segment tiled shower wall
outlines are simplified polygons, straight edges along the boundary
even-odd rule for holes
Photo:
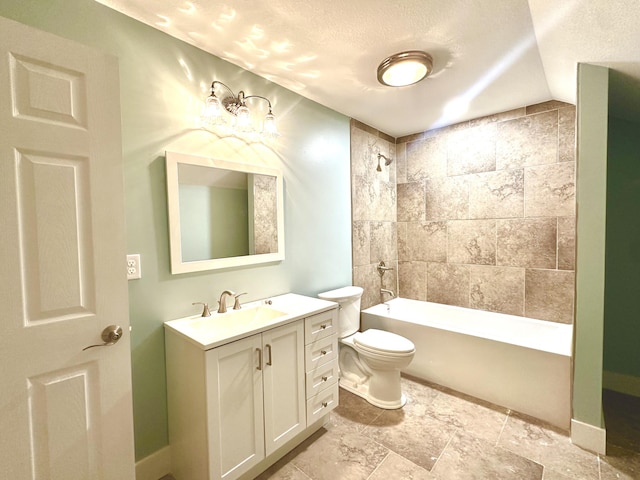
[[[396,188],[387,187],[397,198],[395,224],[390,213],[383,221],[375,218],[374,205],[380,202],[379,192],[371,186],[384,181],[375,176],[375,153],[366,141],[381,140],[382,134],[352,125],[352,184],[354,232],[354,284],[364,286],[366,291],[363,308],[379,302],[375,253],[398,254],[398,293],[403,297],[569,323],[573,321],[575,225],[575,107],[559,102],[548,102],[398,139],[396,146],[396,170],[390,169],[389,176],[396,174]],[[390,242],[392,246],[379,245],[380,241]],[[384,280],[392,285],[393,280],[390,276]],[[363,263],[368,252],[369,264]]]
[[[353,284],[365,288],[361,304],[363,309],[381,302],[380,288],[390,289],[397,294],[397,258],[397,203],[395,139],[352,119],[351,126],[351,172],[352,218],[353,278]],[[395,161],[388,166],[381,160],[381,172],[376,171],[378,152]],[[389,267],[395,269],[386,272],[382,278],[376,268],[381,259]]]

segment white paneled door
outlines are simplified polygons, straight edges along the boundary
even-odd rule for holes
[[[134,480],[134,468],[129,327],[126,273],[118,60],[94,50],[0,17],[0,418],[0,479],[94,480]],[[115,344],[83,350],[87,346],[104,343],[100,335],[108,325],[120,326],[123,333]]]

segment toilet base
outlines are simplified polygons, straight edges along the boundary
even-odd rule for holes
[[[367,384],[359,383],[348,379],[344,377],[339,377],[339,386],[352,393],[364,399],[369,403],[377,407],[384,409],[398,409],[403,407],[406,403],[406,397],[402,392],[399,399],[391,401],[384,401],[371,396],[369,393],[369,385]]]

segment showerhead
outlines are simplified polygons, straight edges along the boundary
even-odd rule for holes
[[[380,153],[377,154],[378,164],[376,170],[376,171],[381,172],[382,170],[380,164],[380,160],[383,159],[385,160],[385,166],[389,166],[393,161],[393,160]]]

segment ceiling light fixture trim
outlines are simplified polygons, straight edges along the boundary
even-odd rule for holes
[[[433,57],[424,51],[412,50],[397,53],[388,57],[381,62],[377,70],[377,79],[383,85],[395,87],[406,86],[414,84],[426,78],[431,72],[433,68]]]

